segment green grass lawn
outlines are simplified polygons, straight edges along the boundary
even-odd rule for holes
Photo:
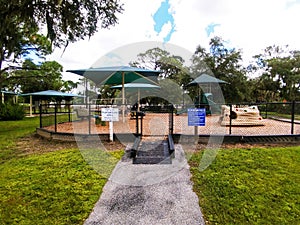
[[[215,160],[207,169],[202,172],[197,168],[203,153],[199,152],[194,154],[189,162],[191,166],[192,178],[194,185],[194,190],[198,194],[201,207],[208,224],[274,224],[300,224],[300,146],[296,147],[285,147],[242,149],[220,150]]]
[[[122,149],[107,153],[114,157],[104,156],[102,152],[89,150],[81,152],[77,149],[67,149],[50,152],[34,154],[20,154],[15,146],[16,142],[19,138],[33,133],[39,124],[39,118],[27,118],[22,121],[16,121],[0,122],[0,224],[82,224],[89,214],[100,195],[108,176],[123,153]],[[198,168],[203,152],[198,152],[192,155],[190,161],[194,190],[198,194],[201,207],[208,224],[300,224],[300,147],[275,148],[230,149],[220,150],[214,162],[202,173]],[[98,173],[88,164],[92,164]]]
[[[15,145],[16,140],[21,137],[31,134],[32,134],[39,125],[39,119],[38,117],[34,117],[32,118],[25,118],[21,121],[0,121],[0,163],[11,158],[15,158],[17,153],[14,147]]]
[[[268,117],[273,117],[271,116],[287,119],[291,119],[291,115],[289,114],[283,114],[275,112],[268,112]],[[299,114],[295,114],[294,117],[295,120],[300,120],[300,116]]]
[[[105,176],[98,173],[87,163],[78,149],[67,149],[51,152],[24,155],[20,154],[16,148],[16,142],[19,138],[34,132],[39,123],[38,118],[27,118],[22,121],[10,121],[0,122],[0,224],[78,224],[82,224],[92,210],[102,191],[102,189],[107,180],[107,177],[111,172],[114,166],[120,158],[123,152],[122,150],[105,153],[113,156],[104,158],[111,160],[108,162],[103,162],[103,158],[95,158],[93,163],[98,165],[97,171],[106,172]],[[97,156],[103,156],[104,153],[97,152]],[[87,153],[92,154],[90,148]]]

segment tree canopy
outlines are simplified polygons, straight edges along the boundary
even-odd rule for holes
[[[220,85],[224,97],[226,102],[236,103],[257,102],[269,102],[286,100],[287,101],[300,100],[300,52],[296,50],[289,50],[287,46],[283,47],[277,46],[269,46],[260,54],[254,56],[255,63],[248,65],[244,64],[242,56],[242,50],[230,47],[219,37],[215,37],[211,39],[209,49],[198,46],[192,58],[192,63],[190,67],[185,67],[183,59],[179,56],[173,56],[168,52],[158,48],[150,49],[145,52],[138,55],[138,60],[132,64],[141,67],[145,67],[162,71],[161,79],[170,78],[180,86],[184,87],[194,78],[205,73],[230,83],[225,85]],[[198,88],[192,87],[188,87],[190,97],[194,99],[198,94]],[[216,90],[213,94],[217,96],[218,91]],[[214,87],[210,91],[214,92]]]
[[[189,68],[184,65],[184,60],[181,56],[173,55],[169,52],[165,50],[158,48],[153,48],[139,54],[136,62],[132,62],[132,65],[161,71],[159,77],[161,89],[159,91],[161,92],[161,96],[167,96],[168,101],[179,104],[182,100],[182,90],[179,88],[184,86],[191,81],[190,73]],[[164,103],[169,104],[161,98],[153,97],[148,99],[148,103]],[[173,84],[177,84],[176,86]]]
[[[261,74],[256,80],[262,81],[262,85],[258,86],[259,87],[258,91],[261,91],[264,95],[268,93],[275,97],[271,100],[283,99],[289,101],[296,100],[300,100],[300,52],[296,50],[289,50],[288,46],[282,47],[273,45],[266,48],[263,53],[258,55],[254,56],[255,60],[256,60],[252,70],[256,71],[260,70]],[[268,99],[262,99],[265,100],[270,100]]]
[[[8,76],[5,72],[10,69],[12,64],[17,62],[20,57],[33,52],[42,56],[52,52],[52,47],[67,47],[69,43],[75,42],[86,37],[91,37],[100,28],[108,28],[118,23],[117,14],[123,12],[123,7],[118,0],[103,0],[99,1],[95,0],[32,0],[0,0],[0,16],[1,20],[0,33],[0,90],[3,83]]]
[[[233,48],[226,47],[223,40],[219,37],[213,37],[210,42],[210,49],[208,50],[200,46],[198,46],[193,57],[193,61],[192,70],[194,74],[198,76],[204,73],[215,76],[217,78],[225,81],[229,83],[229,85],[221,85],[224,97],[227,102],[239,102],[248,100],[247,88],[246,83],[247,79],[244,68],[242,64],[242,54],[241,50],[237,50]]]
[[[55,61],[46,61],[39,65],[34,64],[32,61],[27,59],[24,62],[21,69],[13,71],[10,75],[9,80],[10,80],[9,84],[11,90],[16,89],[23,93],[29,93],[47,90],[68,91],[77,86],[77,83],[70,81],[64,81],[62,78],[62,74],[63,68],[60,64]]]

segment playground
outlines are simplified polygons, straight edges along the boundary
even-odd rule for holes
[[[231,135],[286,135],[291,133],[291,124],[282,120],[264,119],[263,121],[263,125],[259,126],[233,126],[231,129]],[[143,119],[143,135],[148,136],[163,136],[168,134],[168,118],[166,114],[150,113],[146,113]],[[198,134],[201,135],[225,135],[229,134],[229,128],[231,127],[221,125],[219,121],[220,117],[219,115],[214,115],[210,116],[206,116],[206,126],[197,126]],[[87,120],[81,120],[57,124],[57,133],[66,133],[89,134],[89,121]],[[196,129],[192,126],[188,126],[188,117],[185,113],[174,117],[174,134],[193,135]],[[122,118],[113,124],[114,128],[114,133],[136,133],[136,121],[128,115],[123,123]],[[101,124],[95,124],[95,118],[91,118],[91,127],[90,134],[109,134],[109,123]],[[295,134],[300,134],[300,124],[296,123],[294,126],[294,130]],[[55,131],[55,125],[51,125],[43,128],[49,131]]]
[[[237,142],[245,144],[255,141],[273,144],[279,140],[286,143],[291,143],[299,141],[300,128],[299,115],[299,102],[285,102],[281,104],[265,103],[257,105],[249,104],[225,104],[214,102],[213,97],[210,93],[202,93],[194,104],[186,105],[172,104],[168,101],[161,101],[156,105],[140,106],[141,101],[140,88],[150,88],[140,84],[138,88],[137,99],[133,104],[125,101],[125,76],[123,72],[118,75],[122,78],[122,103],[100,104],[86,101],[82,104],[48,105],[39,105],[39,112],[40,125],[37,129],[37,133],[52,140],[69,140],[76,141],[85,160],[94,168],[98,168],[99,164],[98,160],[104,161],[103,150],[97,151],[102,144],[98,146],[90,146],[92,138],[99,144],[105,136],[105,145],[116,142],[126,146],[122,159],[115,164],[110,164],[113,169],[106,184],[103,188],[103,193],[86,220],[84,224],[114,224],[124,220],[130,224],[137,222],[145,224],[183,224],[185,221],[189,224],[204,224],[202,213],[198,204],[199,200],[193,191],[195,189],[189,179],[198,175],[189,173],[190,165],[205,169],[212,162],[206,157],[197,164],[193,163],[189,165],[186,156],[193,154],[193,150],[203,150],[203,137],[209,138],[207,148],[209,150],[216,145],[225,143],[225,137],[233,137]],[[181,215],[176,217],[177,223],[173,222],[173,215]],[[254,137],[251,142],[246,141],[248,137]],[[183,135],[184,142],[177,139]],[[260,139],[255,137],[264,137]]]

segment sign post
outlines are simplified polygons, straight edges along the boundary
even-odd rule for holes
[[[194,134],[198,139],[198,126],[205,126],[206,119],[205,121],[206,116],[206,112],[205,108],[189,108],[187,112],[188,112],[188,126],[194,126]]]
[[[119,109],[117,108],[102,108],[101,111],[102,121],[109,121],[109,127],[110,137],[110,141],[113,141],[113,121],[119,121]]]

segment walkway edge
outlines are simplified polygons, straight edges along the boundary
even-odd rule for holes
[[[129,160],[119,161],[108,181],[104,187],[102,194],[89,217],[84,224],[91,225],[132,224],[141,224],[145,225],[149,224],[176,225],[188,224],[191,225],[201,225],[205,224],[199,205],[199,200],[197,196],[193,191],[193,186],[191,180],[191,174],[181,146],[177,144],[175,147],[175,157],[170,165],[135,165]],[[153,180],[154,176],[157,179]]]

